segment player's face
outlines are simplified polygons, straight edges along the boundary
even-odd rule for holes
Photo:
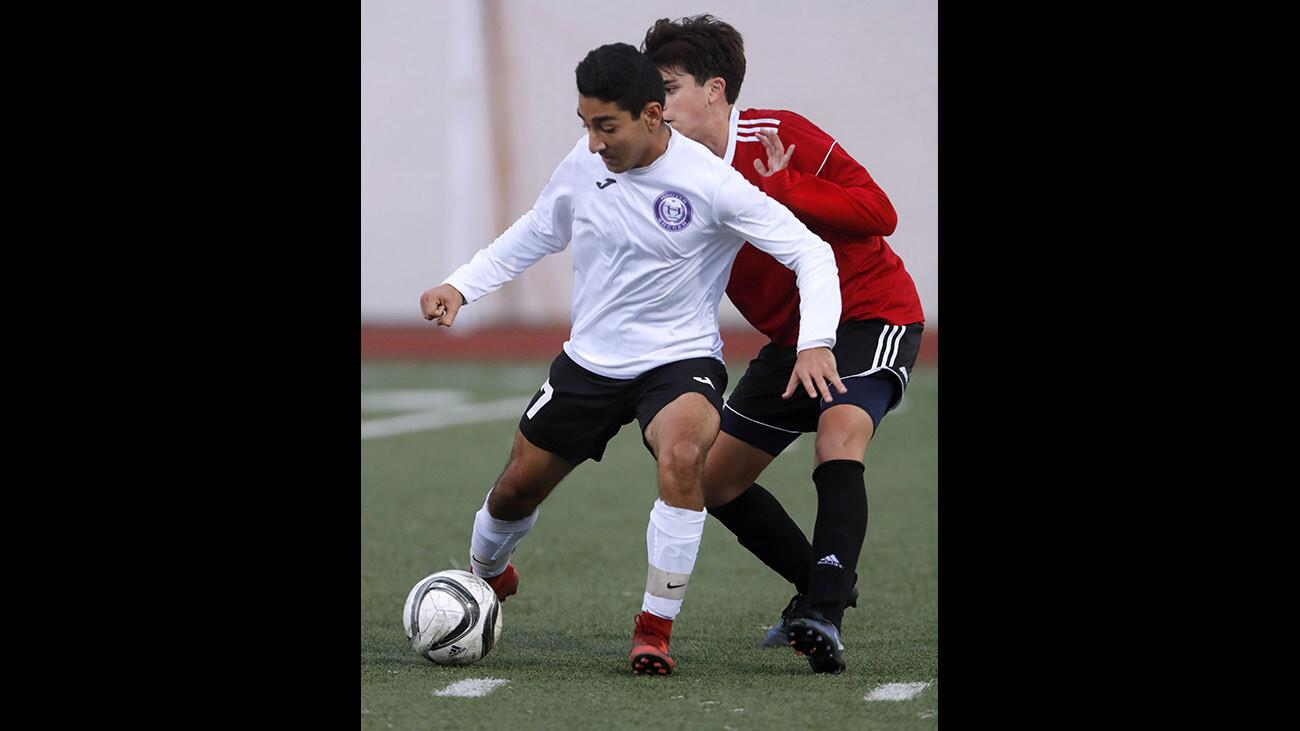
[[[619,173],[648,164],[653,140],[651,128],[658,128],[659,106],[657,102],[650,102],[640,116],[635,118],[615,103],[579,95],[578,114],[588,134],[589,149],[592,153],[600,154],[609,171]]]
[[[664,112],[664,121],[686,136],[698,140],[703,136],[711,105],[711,90],[717,93],[714,82],[722,79],[711,79],[702,85],[697,83],[694,77],[679,68],[659,68],[665,84],[666,102]]]

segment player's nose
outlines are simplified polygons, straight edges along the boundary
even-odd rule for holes
[[[597,136],[593,131],[589,131],[588,137],[589,139],[589,151],[594,154],[598,153],[606,148],[606,146]]]

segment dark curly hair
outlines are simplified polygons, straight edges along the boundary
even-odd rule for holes
[[[588,53],[575,69],[577,88],[582,96],[615,103],[618,107],[629,112],[633,118],[638,118],[648,102],[656,101],[663,105],[665,101],[664,83],[656,65],[634,47],[625,43],[615,43],[601,46]]]
[[[657,67],[679,67],[692,76],[700,86],[710,78],[721,77],[726,81],[725,94],[728,104],[735,104],[743,81],[746,67],[743,38],[735,28],[709,14],[704,14],[673,21],[667,18],[660,19],[647,31],[641,49]]]

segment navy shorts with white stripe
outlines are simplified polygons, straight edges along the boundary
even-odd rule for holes
[[[765,345],[751,362],[726,402],[722,415],[721,430],[773,455],[778,455],[802,433],[815,432],[821,411],[845,403],[857,405],[870,415],[876,428],[887,413],[901,402],[919,351],[923,324],[891,325],[881,320],[843,322],[839,327],[834,352],[839,373],[849,393],[841,395],[831,388],[832,402],[827,404],[819,397],[809,398],[801,386],[789,400],[781,399],[798,356],[793,346]]]

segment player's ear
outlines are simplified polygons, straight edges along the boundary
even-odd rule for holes
[[[708,81],[708,98],[710,104],[720,104],[725,100],[726,82],[724,78],[720,77],[714,77]]]
[[[646,104],[641,113],[641,121],[651,133],[655,132],[662,123],[662,115],[663,107],[658,101],[651,101]]]

